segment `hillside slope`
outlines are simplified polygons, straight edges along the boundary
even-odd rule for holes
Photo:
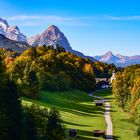
[[[38,101],[25,98],[23,98],[23,104],[26,104],[35,103],[48,108],[54,107],[58,109],[61,113],[63,119],[65,123],[67,129],[73,128],[74,129],[78,129],[78,135],[81,137],[78,139],[83,140],[90,140],[94,138],[92,132],[95,129],[100,129],[105,130],[104,111],[104,109],[102,108],[97,107],[94,105],[93,104],[93,99],[90,97],[89,97],[87,93],[77,90],[70,90],[72,91],[58,92],[54,92],[42,91],[41,94],[40,100]],[[102,139],[100,138],[99,138],[100,140]]]

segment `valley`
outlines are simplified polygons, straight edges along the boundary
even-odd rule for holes
[[[93,98],[89,97],[87,93],[82,91],[76,90],[71,90],[69,91],[59,92],[55,92],[41,91],[41,96],[39,100],[40,101],[34,100],[32,100],[27,98],[23,98],[22,101],[23,104],[29,104],[33,103],[38,104],[44,107],[50,108],[53,107],[57,108],[60,112],[63,120],[67,130],[66,129],[67,138],[68,136],[68,130],[71,129],[77,129],[79,138],[77,138],[75,139],[82,140],[86,140],[99,139],[103,139],[101,138],[93,137],[93,130],[99,129],[104,130],[106,130],[106,125],[104,119],[104,107],[96,107],[94,103],[93,102]]]
[[[58,0],[48,1],[44,0],[40,1],[36,0],[1,0],[0,3],[0,140],[140,140],[140,40],[140,7],[139,9],[140,2],[137,0],[132,0],[125,1],[119,0],[115,1],[97,0],[72,0],[68,1],[62,0]]]

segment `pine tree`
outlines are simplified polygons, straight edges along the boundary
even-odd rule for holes
[[[22,114],[20,100],[18,94],[17,88],[15,84],[12,80],[9,80],[7,75],[5,72],[5,68],[4,64],[0,58],[0,140],[20,140],[22,124],[22,117],[21,112]]]
[[[46,139],[49,140],[64,140],[65,138],[65,130],[63,125],[62,122],[59,112],[54,108],[52,108],[49,113],[48,116],[48,121],[47,132]]]

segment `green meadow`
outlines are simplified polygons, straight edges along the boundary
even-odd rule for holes
[[[54,107],[60,111],[62,119],[63,119],[65,127],[66,127],[66,132],[68,135],[68,130],[71,129],[77,129],[78,131],[78,137],[74,139],[67,137],[67,139],[76,140],[98,140],[98,139],[102,140],[104,138],[101,138],[93,137],[93,130],[101,129],[102,130],[106,130],[106,125],[104,119],[104,108],[102,107],[96,107],[93,103],[93,98],[88,96],[89,95],[85,92],[84,92],[77,90],[71,90],[69,91],[59,92],[55,92],[41,91],[39,100],[34,100],[26,98],[22,98],[22,102],[25,106],[25,104],[30,104],[32,103],[37,104],[41,106],[49,108]]]

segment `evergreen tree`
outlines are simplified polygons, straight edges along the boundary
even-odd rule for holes
[[[0,140],[20,140],[21,136],[22,120],[22,113],[20,99],[19,97],[17,88],[15,84],[12,80],[9,80],[7,74],[6,76],[5,71],[4,73],[5,67],[1,59],[0,61]]]
[[[35,72],[31,70],[27,76],[26,78],[26,82],[25,85],[26,91],[25,91],[27,95],[28,96],[35,99],[38,98],[39,88],[39,84],[38,79]]]
[[[48,121],[47,130],[46,139],[49,140],[64,140],[65,138],[65,130],[63,125],[62,122],[59,112],[54,108],[52,108],[49,113],[48,116]]]

